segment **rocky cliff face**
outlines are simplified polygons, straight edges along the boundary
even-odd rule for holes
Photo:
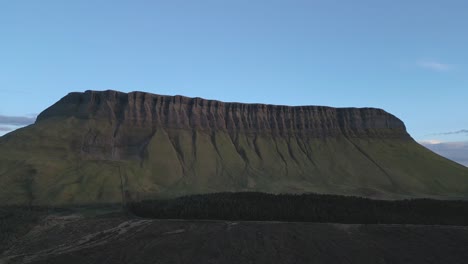
[[[318,106],[285,106],[258,104],[226,103],[218,101],[180,96],[165,96],[139,92],[124,93],[110,90],[106,91],[87,91],[83,93],[70,93],[38,116],[37,123],[52,118],[68,118],[73,117],[84,120],[96,120],[110,124],[111,128],[104,134],[90,127],[84,137],[82,150],[96,157],[100,156],[107,159],[138,157],[158,129],[194,131],[212,135],[216,133],[226,133],[232,138],[237,138],[239,134],[243,135],[285,137],[291,136],[312,139],[318,139],[344,137],[351,138],[379,138],[411,140],[402,121],[381,109],[369,108],[337,108]]]
[[[39,115],[37,122],[53,117],[75,117],[83,119],[98,119],[113,122],[117,124],[155,129],[161,127],[172,129],[195,129],[201,131],[215,132],[220,131],[250,133],[264,133],[278,135],[298,134],[316,138],[333,137],[340,135],[369,138],[381,137],[410,139],[403,122],[394,116],[380,109],[370,108],[337,108],[318,106],[284,106],[259,104],[226,103],[218,101],[180,96],[165,96],[139,92],[125,93],[107,90],[102,92],[96,91],[87,91],[83,93],[71,93]],[[117,125],[115,133],[119,133]]]
[[[460,198],[468,194],[468,169],[438,156],[416,143],[408,134],[402,121],[381,109],[369,108],[336,108],[317,106],[277,106],[273,105],[230,103],[179,96],[163,96],[140,92],[124,93],[113,91],[87,91],[83,93],[71,93],[40,114],[35,124],[0,138],[0,186],[11,186],[11,192],[0,192],[0,203],[73,203],[124,202],[129,199],[172,197],[188,194],[227,191],[255,191],[279,193],[315,192],[385,198],[429,197]]]

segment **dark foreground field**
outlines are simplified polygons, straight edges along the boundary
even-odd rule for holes
[[[84,217],[78,213],[61,213],[46,216],[29,231],[16,240],[0,256],[0,263],[142,263],[269,263],[373,263],[467,263],[468,255],[468,227],[452,226],[436,226],[369,224],[340,224],[228,221],[176,220],[166,220],[146,219],[116,214]]]

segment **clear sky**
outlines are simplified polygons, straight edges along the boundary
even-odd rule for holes
[[[69,92],[76,91],[113,89],[127,92],[137,90],[161,94],[195,96],[226,101],[296,105],[312,105],[374,107],[382,108],[394,114],[405,122],[411,135],[418,140],[468,141],[468,0],[385,1],[283,0],[184,0],[151,1],[85,0],[76,1],[50,0],[0,0],[0,135],[17,126],[34,120],[34,116]]]

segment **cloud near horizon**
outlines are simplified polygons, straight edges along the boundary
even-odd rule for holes
[[[430,60],[423,60],[417,62],[417,65],[422,68],[434,71],[443,72],[445,72],[451,70],[453,67],[453,65],[438,62]]]
[[[429,141],[424,141],[418,142],[422,145],[434,152],[458,163],[468,167],[468,141],[464,142],[442,142],[434,140],[433,143],[430,139]]]
[[[31,124],[35,122],[36,118],[37,117],[23,116],[12,116],[0,115],[0,125],[6,125],[19,126],[23,126]],[[5,129],[5,126],[1,126],[4,127]]]
[[[3,131],[7,132],[13,130],[13,128],[6,126],[0,126],[0,131],[2,131],[3,133]]]
[[[419,143],[423,145],[429,144],[433,145],[431,144],[439,144],[444,142],[436,139],[431,139],[429,140],[418,141]]]

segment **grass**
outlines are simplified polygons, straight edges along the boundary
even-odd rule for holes
[[[466,198],[468,194],[468,169],[433,153],[411,140],[370,138],[366,139],[338,137],[322,139],[292,136],[255,135],[240,133],[183,130],[156,128],[155,132],[139,129],[133,135],[130,127],[119,128],[125,136],[114,138],[113,123],[80,120],[75,118],[61,119],[50,118],[0,138],[0,186],[9,186],[0,192],[0,204],[46,205],[54,204],[118,203],[149,198],[169,198],[190,194],[232,191],[256,191],[274,193],[303,193],[311,192],[395,199],[417,197],[432,197],[446,199]]]

